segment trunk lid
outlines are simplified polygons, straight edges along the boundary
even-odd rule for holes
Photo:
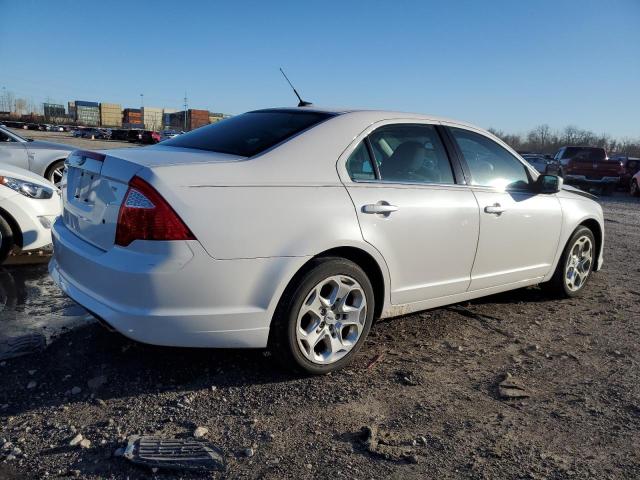
[[[114,149],[99,152],[75,151],[67,158],[65,178],[62,184],[63,208],[63,222],[76,235],[94,246],[106,251],[114,246],[119,211],[129,187],[129,181],[143,170],[166,166],[184,164],[229,162],[244,158],[231,155],[182,148],[158,146],[151,147]]]

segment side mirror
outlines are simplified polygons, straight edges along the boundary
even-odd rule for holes
[[[535,183],[536,191],[543,194],[550,194],[559,192],[562,187],[563,183],[563,179],[555,175],[542,174],[538,176]]]

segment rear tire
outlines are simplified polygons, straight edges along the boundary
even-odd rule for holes
[[[12,229],[8,223],[4,218],[0,216],[0,264],[4,263],[11,252],[15,245]]]
[[[285,368],[314,375],[325,374],[342,368],[348,364],[362,347],[372,325],[375,305],[373,289],[370,281],[365,272],[354,262],[339,257],[326,257],[312,260],[306,268],[295,276],[285,291],[275,312],[271,327],[269,346],[273,354]]]
[[[598,253],[595,248],[595,239],[591,229],[580,225],[575,231],[567,243],[551,280],[541,285],[547,292],[553,296],[561,298],[569,298],[579,295],[582,291],[591,275],[593,268],[594,262],[596,262]],[[585,249],[588,245],[590,254],[587,254]]]

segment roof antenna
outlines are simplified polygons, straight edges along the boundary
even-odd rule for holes
[[[311,104],[313,103],[304,101],[299,94],[288,78],[287,76],[281,67],[280,66],[280,70],[286,80],[293,90],[293,91],[299,100],[298,107],[303,107],[313,105]]]

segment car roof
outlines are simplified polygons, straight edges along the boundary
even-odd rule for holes
[[[247,113],[275,111],[308,112],[328,113],[337,115],[352,114],[367,114],[373,117],[378,117],[381,119],[414,119],[438,122],[447,122],[478,129],[485,130],[470,123],[444,117],[432,115],[400,111],[375,109],[332,107],[311,105],[302,107],[278,107],[255,110]]]

